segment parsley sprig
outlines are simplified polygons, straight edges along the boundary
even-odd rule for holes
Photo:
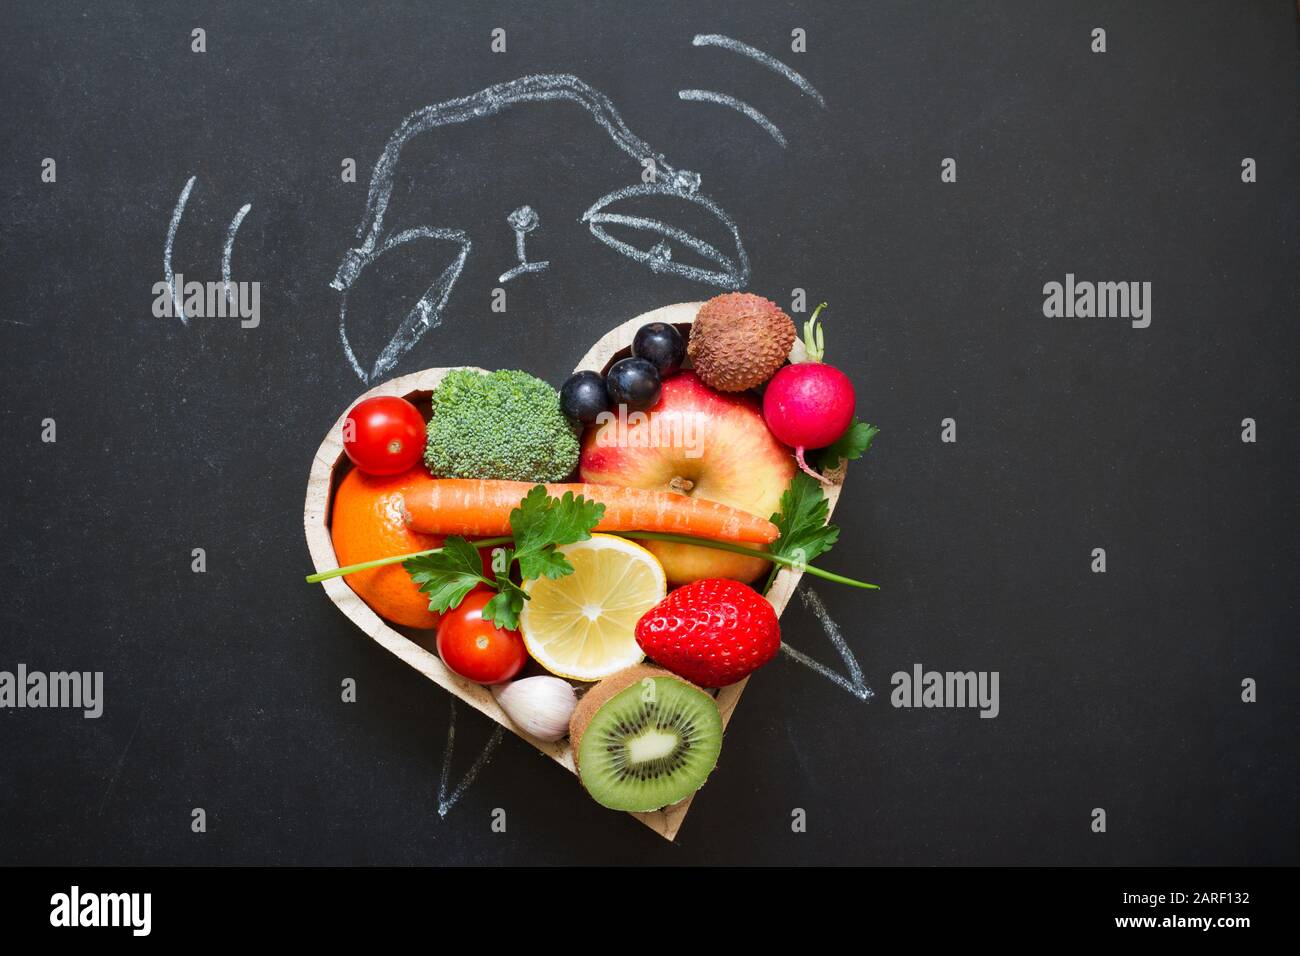
[[[554,579],[573,573],[573,568],[559,548],[591,537],[591,531],[604,515],[605,506],[568,491],[560,499],[549,496],[543,484],[533,487],[509,516],[513,546],[494,553],[492,577],[485,574],[477,546],[459,535],[446,538],[441,549],[408,557],[402,564],[422,592],[428,596],[430,610],[441,613],[457,607],[469,592],[481,584],[498,591],[484,608],[483,615],[501,628],[515,629],[528,596],[522,587],[524,581],[542,577]],[[519,583],[511,575],[517,566]]]
[[[829,523],[829,507],[821,483],[804,473],[798,471],[780,500],[780,510],[770,518],[778,526],[779,536],[769,549],[776,560],[762,590],[765,594],[771,587],[783,563],[805,572],[824,577],[826,573],[808,565],[812,560],[830,550],[839,540],[839,527]],[[848,461],[860,458],[869,448],[880,428],[860,421],[855,417],[843,436],[821,453],[820,462],[823,469],[829,471]]]
[[[774,564],[762,589],[763,594],[770,589],[781,566],[785,564],[801,571],[810,571],[808,565],[813,559],[831,549],[839,539],[839,527],[829,523],[829,507],[820,482],[803,472],[797,472],[780,500],[780,510],[769,519],[778,527],[779,536],[769,549],[774,556],[786,560]]]
[[[834,546],[839,536],[839,527],[828,523],[829,505],[819,481],[804,473],[798,471],[780,500],[780,511],[770,518],[779,530],[779,537],[770,548],[775,554],[793,559],[801,565],[805,565]]]

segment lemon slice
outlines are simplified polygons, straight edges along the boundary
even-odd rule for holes
[[[644,654],[635,639],[635,626],[643,614],[666,597],[666,574],[658,560],[646,549],[618,536],[596,533],[590,539],[559,548],[574,568],[574,573],[557,579],[537,578],[525,582],[524,589],[529,597],[520,616],[520,627],[527,650],[546,669],[559,676],[582,681],[596,681],[643,660]]]

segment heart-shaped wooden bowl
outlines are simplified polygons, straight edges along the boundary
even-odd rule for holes
[[[407,635],[377,616],[340,577],[322,582],[326,593],[345,615],[370,638],[441,687],[542,751],[572,773],[576,769],[567,739],[552,743],[532,738],[512,723],[487,688],[462,678],[446,667],[437,656]],[[309,550],[317,572],[338,567],[329,528],[332,499],[340,480],[351,466],[342,448],[342,429],[347,413],[345,409],[318,449],[311,470],[305,502],[304,523]],[[636,331],[644,324],[656,321],[670,322],[687,334],[701,303],[697,302],[671,305],[639,315],[608,332],[585,355],[575,368],[605,371],[612,362],[628,354]],[[451,368],[435,368],[401,376],[380,384],[358,397],[356,401],[379,395],[397,395],[419,403],[425,400]],[[655,812],[631,814],[663,837],[672,840],[680,829],[693,797]],[[767,597],[780,617],[792,595],[803,573],[785,567],[777,575]],[[729,721],[748,680],[744,680],[718,691],[717,698],[724,725]],[[825,489],[830,512],[834,510],[843,482],[843,471],[830,475],[836,482]],[[804,358],[803,346],[797,340],[791,354],[792,361]],[[590,800],[576,786],[574,800]]]

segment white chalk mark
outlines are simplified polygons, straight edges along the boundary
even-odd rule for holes
[[[502,284],[508,282],[512,279],[524,274],[545,271],[549,266],[549,260],[545,261],[531,262],[523,262],[504,273],[499,276],[498,282]]]
[[[459,784],[449,793],[448,788],[451,764],[454,751],[456,707],[454,697],[450,701],[450,714],[447,737],[438,789],[438,815],[443,819],[486,765],[503,738],[503,728],[499,725],[494,726],[492,735]]]
[[[339,333],[346,357],[357,375],[367,383],[381,376],[391,369],[405,352],[415,345],[426,331],[441,324],[442,311],[463,268],[471,248],[470,240],[463,231],[421,227],[404,231],[386,240],[378,252],[372,253],[355,265],[357,276],[363,268],[393,249],[409,241],[421,239],[451,240],[459,245],[459,253],[430,286],[405,318],[399,328],[376,360],[369,374],[362,369],[351,347],[346,330],[347,308],[347,286],[342,287],[344,293],[340,305]],[[359,250],[352,250],[349,255],[359,254]]]
[[[234,300],[230,289],[231,277],[231,261],[235,239],[238,231],[245,217],[251,208],[251,204],[245,204],[238,210],[229,227],[222,253],[222,269],[223,289],[228,300]]]
[[[518,264],[499,276],[498,282],[503,284],[520,275],[543,271],[549,266],[549,261],[531,262],[527,261],[526,244],[526,235],[537,228],[540,219],[530,206],[525,205],[515,209],[506,219],[515,233]]]
[[[616,190],[598,199],[582,216],[582,221],[589,223],[590,232],[602,243],[647,266],[656,273],[673,274],[726,288],[737,289],[747,285],[750,272],[749,262],[737,227],[723,209],[707,197],[666,184],[639,184]],[[626,199],[644,196],[664,196],[680,199],[706,209],[730,232],[736,248],[736,259],[732,259],[707,242],[669,224],[649,218],[606,211],[608,206]],[[605,229],[605,225],[619,225],[652,233],[675,241],[721,267],[720,272],[672,261],[671,248],[661,241],[647,251],[615,238]]]
[[[424,227],[401,234],[407,239],[426,237],[454,238],[463,244],[457,264],[445,271],[417,303],[396,335],[367,376],[349,346],[346,331],[346,293],[365,268],[401,242],[383,239],[383,223],[393,188],[395,171],[403,146],[416,136],[442,126],[491,117],[516,104],[567,100],[583,108],[622,151],[636,160],[639,171],[651,167],[673,184],[669,191],[704,205],[725,221],[740,245],[734,226],[715,204],[695,195],[700,183],[699,174],[676,168],[630,130],[607,96],[576,77],[562,73],[527,76],[485,88],[471,95],[428,106],[409,114],[389,139],[372,173],[365,212],[356,233],[361,245],[347,251],[330,286],[344,294],[340,307],[340,334],[349,363],[365,383],[390,368],[418,340],[423,331],[440,324],[443,310],[467,257],[470,243],[462,231]],[[729,276],[724,283],[705,270],[659,269],[652,265],[663,257],[650,257],[626,244],[613,242],[593,221],[591,231],[601,241],[658,271],[667,271],[732,288],[740,287]],[[746,281],[749,265],[741,248],[738,252]],[[536,271],[544,265],[538,262],[525,271]]]
[[[144,706],[142,706],[136,722],[121,755],[99,806],[98,815],[102,816],[105,806],[115,787],[124,765],[125,760],[138,733],[149,700],[147,698]]]
[[[172,266],[172,256],[175,237],[189,197],[197,177],[192,175],[183,188],[173,211],[165,241],[163,265],[164,269],[164,279],[171,293],[174,307],[183,324],[188,325],[188,319],[185,314],[175,282],[174,272]]]
[[[810,588],[800,586],[797,590],[806,607],[810,609],[818,619],[828,639],[835,648],[851,675],[847,678],[782,642],[781,647],[782,652],[863,701],[869,701],[875,694],[866,683],[862,670],[848,646],[839,627],[831,617],[820,597]]]
[[[517,250],[521,259],[525,258],[524,251],[523,239],[528,233],[536,230],[540,223],[540,218],[530,205],[523,205],[512,211],[507,217],[507,222],[515,233],[517,241]]]
[[[691,89],[678,91],[679,99],[687,101],[710,102],[725,106],[740,112],[759,125],[783,148],[787,147],[787,142],[780,129],[763,114],[748,104],[732,96],[711,91]]]
[[[702,34],[694,37],[692,43],[696,47],[713,46],[727,49],[750,58],[788,79],[806,94],[815,99],[822,108],[826,109],[825,99],[804,77],[781,61],[758,49],[745,43],[722,35]]]
[[[608,97],[573,75],[561,74],[531,75],[488,87],[473,94],[425,107],[410,114],[389,139],[372,174],[365,216],[358,228],[357,236],[364,239],[362,250],[371,251],[376,247],[393,186],[394,171],[402,149],[412,138],[439,127],[495,115],[514,104],[565,100],[581,106],[606,131],[617,146],[640,163],[647,159],[653,160],[657,169],[672,177],[676,171],[663,155],[655,152],[628,128]],[[344,280],[344,286],[352,284],[341,270],[335,281]]]

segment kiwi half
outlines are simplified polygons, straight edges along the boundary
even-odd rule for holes
[[[601,681],[580,700],[570,720],[570,739],[581,783],[598,803],[615,810],[650,811],[675,803],[700,789],[716,765],[721,748],[723,728],[719,709],[710,694],[661,668],[636,664]]]

